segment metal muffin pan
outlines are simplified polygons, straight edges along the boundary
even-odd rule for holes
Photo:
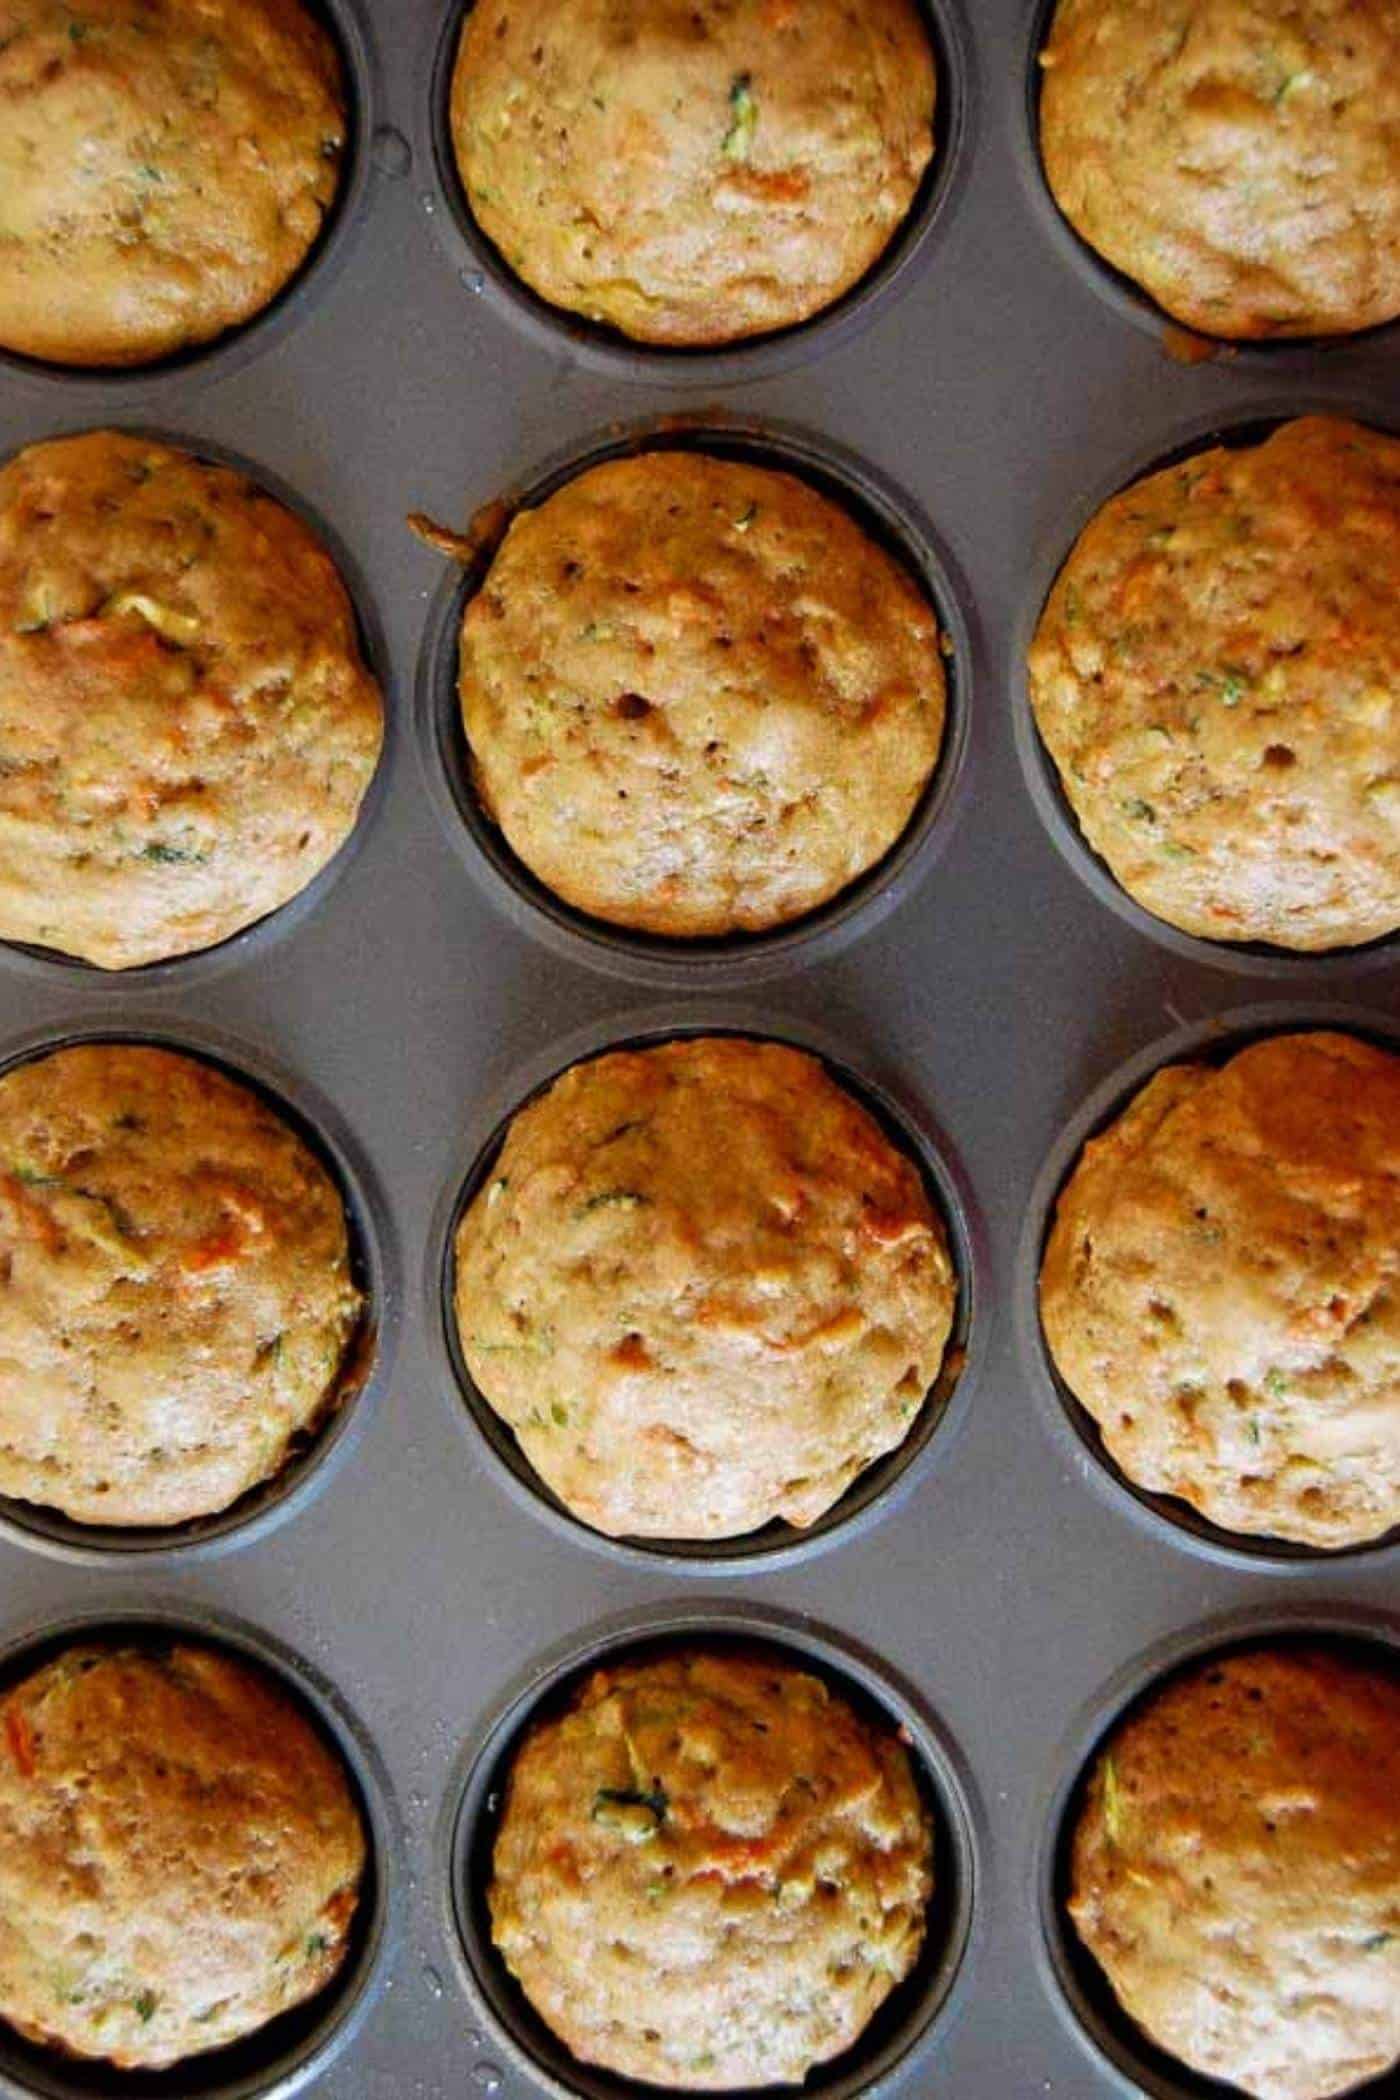
[[[74,1521],[57,1509],[0,1494],[0,1534],[23,1546],[67,1560],[103,1565],[114,1570],[171,1556],[210,1555],[257,1539],[305,1505],[355,1447],[390,1375],[400,1312],[399,1260],[391,1221],[371,1167],[333,1107],[308,1083],[269,1064],[258,1052],[215,1033],[184,1023],[164,1024],[144,1013],[140,1022],[83,1020],[0,1047],[0,1076],[54,1052],[84,1043],[146,1044],[195,1058],[250,1090],[302,1139],[330,1175],[344,1206],[348,1230],[350,1271],[366,1302],[333,1394],[311,1430],[293,1439],[287,1461],[277,1474],[255,1485],[222,1512],[169,1526],[109,1526]]]
[[[76,367],[35,358],[0,346],[0,375],[58,390],[59,398],[86,399],[95,415],[113,415],[133,403],[158,397],[172,387],[228,377],[278,343],[328,294],[367,215],[376,163],[373,151],[380,100],[379,70],[366,0],[306,0],[311,12],[331,35],[340,54],[346,113],[346,141],[339,188],[311,249],[298,272],[266,307],[239,327],[152,364],[127,367]]]
[[[972,42],[959,0],[916,0],[931,42],[937,71],[934,154],[904,223],[867,273],[832,306],[803,323],[712,350],[635,343],[618,330],[558,307],[532,291],[475,222],[457,164],[450,123],[451,86],[463,23],[475,0],[446,0],[424,46],[416,111],[418,164],[430,182],[420,201],[461,284],[472,296],[486,296],[514,326],[543,349],[566,348],[571,358],[602,374],[657,386],[732,385],[775,375],[846,342],[887,307],[930,262],[930,252],[960,183],[975,106],[975,79]]]
[[[903,1732],[934,1827],[934,1887],[920,1959],[851,2049],[810,2075],[802,2090],[827,2100],[849,2100],[871,2091],[921,2040],[946,2011],[973,1942],[979,1881],[980,1811],[959,1754],[918,1694],[892,1677],[879,1661],[826,1629],[754,1607],[684,1605],[616,1620],[536,1666],[507,1694],[467,1751],[460,1789],[448,1798],[439,1836],[439,1881],[464,1983],[503,2045],[551,2095],[592,2100],[643,2100],[655,2087],[575,2062],[540,2020],[493,1946],[486,1893],[510,1768],[525,1736],[537,1723],[566,1707],[573,1692],[600,1666],[699,1647],[765,1655],[814,1673],[872,1720]],[[758,2100],[758,2089],[736,2089],[735,2100]]]
[[[1334,400],[1300,391],[1280,400],[1273,412],[1253,403],[1247,416],[1189,426],[1168,443],[1123,465],[1112,483],[1105,481],[1067,528],[1064,544],[1049,567],[1040,566],[1032,576],[1016,631],[1013,695],[1016,740],[1027,790],[1053,842],[1097,898],[1143,933],[1181,954],[1245,976],[1302,980],[1326,978],[1343,984],[1361,971],[1400,962],[1400,931],[1359,946],[1306,953],[1268,943],[1215,941],[1182,930],[1149,911],[1128,893],[1083,833],[1053,759],[1040,734],[1031,701],[1027,657],[1048,597],[1082,532],[1109,501],[1145,479],[1211,449],[1244,450],[1262,442],[1286,422],[1310,413],[1340,413],[1397,436],[1396,404],[1388,404],[1380,415],[1360,405],[1350,411]]]
[[[878,922],[929,870],[963,804],[973,716],[971,610],[954,564],[911,500],[863,464],[813,434],[746,419],[672,415],[608,433],[546,464],[524,490],[503,497],[499,520],[474,564],[444,578],[430,611],[419,662],[416,702],[417,735],[427,783],[450,835],[501,906],[563,955],[647,983],[680,987],[746,984],[833,952]],[[783,471],[800,479],[846,511],[909,575],[934,610],[945,642],[946,714],[943,743],[936,764],[903,831],[879,862],[827,903],[769,932],[682,940],[616,926],[567,904],[535,877],[510,847],[476,791],[458,695],[460,629],[467,606],[485,583],[491,561],[513,515],[538,507],[572,479],[609,461],[657,451],[688,451]]]
[[[1315,1564],[1385,1554],[1392,1568],[1400,1541],[1400,1526],[1365,1545],[1325,1550],[1265,1534],[1233,1533],[1213,1523],[1181,1498],[1152,1491],[1132,1480],[1109,1454],[1096,1421],[1065,1381],[1051,1356],[1039,1313],[1039,1273],[1060,1197],[1087,1143],[1117,1120],[1155,1073],[1167,1066],[1188,1063],[1221,1065],[1249,1044],[1276,1035],[1328,1030],[1354,1034],[1394,1054],[1400,1054],[1400,1025],[1362,1008],[1314,1004],[1305,1006],[1257,1005],[1179,1028],[1104,1080],[1062,1131],[1030,1194],[1016,1277],[1016,1314],[1028,1384],[1039,1398],[1055,1432],[1070,1435],[1095,1463],[1098,1478],[1120,1506],[1157,1525],[1169,1527],[1183,1545],[1204,1555],[1296,1573]]]
[[[1393,352],[1400,343],[1400,321],[1384,322],[1352,336],[1289,337],[1237,340],[1200,334],[1175,321],[1136,281],[1108,261],[1073,227],[1058,206],[1047,180],[1040,148],[1040,106],[1043,71],[1038,59],[1048,40],[1059,0],[1033,0],[1025,51],[1024,92],[1016,107],[1013,145],[1026,189],[1046,236],[1069,268],[1121,318],[1174,345],[1174,354],[1190,359],[1241,361],[1262,371],[1267,364],[1276,378],[1281,360],[1289,360],[1303,375],[1314,369],[1313,360],[1360,342]]]
[[[315,2081],[316,2100],[525,2100],[554,2088],[482,2008],[460,1956],[442,1828],[503,1697],[587,1646],[614,1617],[759,1611],[837,1634],[939,1716],[976,1804],[976,1959],[963,1962],[953,2003],[900,2062],[871,2075],[881,2100],[1111,2100],[1128,2076],[1086,2049],[1046,1964],[1034,1872],[1066,1741],[1106,1681],[1223,1616],[1261,1608],[1380,1615],[1395,1605],[1393,1550],[1289,1561],[1217,1554],[1139,1508],[1074,1432],[1017,1329],[1027,1211],[1048,1156],[1096,1088],[1175,1027],[1204,1026],[1251,998],[1282,1027],[1344,1003],[1384,1033],[1400,1000],[1394,948],[1242,974],[1223,948],[1175,945],[1100,899],[1042,822],[1016,747],[1023,643],[1078,522],[1134,470],[1188,439],[1319,406],[1400,426],[1400,371],[1388,336],[1179,364],[1066,256],[1026,177],[1029,0],[981,0],[955,17],[966,62],[957,173],[928,243],[873,311],[684,372],[547,327],[521,328],[495,297],[471,298],[434,239],[445,217],[428,143],[427,79],[447,0],[355,0],[375,53],[373,176],[343,258],[249,362],[245,342],[131,381],[0,371],[0,457],[35,439],[106,422],[169,429],[196,452],[235,456],[355,555],[346,579],[382,625],[391,730],[372,816],[325,886],[234,943],[148,977],[55,965],[0,948],[0,1057],[81,1031],[158,1036],[237,1066],[287,1100],[372,1189],[389,1280],[406,1272],[394,1359],[350,1413],[335,1453],[274,1522],[140,1562],[143,1606],[203,1625],[212,1610],[273,1631],[340,1689],[369,1732],[405,1813],[394,1851],[405,1927],[372,2014]],[[763,979],[618,970],[497,883],[406,716],[427,616],[461,584],[403,525],[411,508],[459,524],[491,502],[678,405],[780,442],[805,433],[846,479],[933,523],[951,594],[937,609],[967,630],[954,669],[973,766],[896,888],[839,938],[792,950]],[[596,1550],[503,1473],[448,1368],[441,1263],[452,1208],[480,1149],[536,1084],[605,1043],[695,1026],[793,1038],[839,1065],[931,1136],[973,1237],[973,1356],[941,1427],[877,1510],[818,1543],[700,1577],[695,1561]],[[114,1609],[112,1567],[0,1529],[0,1641]]]
[[[1094,1757],[1115,1727],[1147,1697],[1188,1668],[1260,1645],[1322,1644],[1400,1676],[1400,1619],[1392,1614],[1300,1607],[1291,1610],[1265,1608],[1228,1615],[1162,1642],[1115,1675],[1078,1718],[1046,1795],[1035,1861],[1033,1898],[1040,1922],[1042,1974],[1069,2028],[1113,2078],[1113,2091],[1150,2095],[1152,2100],[1227,2100],[1240,2089],[1190,2071],[1157,2047],[1123,2011],[1101,1969],[1080,1939],[1068,1913],[1073,1839]],[[1351,2090],[1380,2100],[1395,2093],[1397,2079],[1383,2077]]]
[[[44,2050],[0,2024],[0,2093],[15,2100],[285,2100],[307,2088],[349,2047],[385,1986],[401,1924],[402,1850],[398,1810],[377,1752],[339,1693],[288,1647],[257,1628],[219,1613],[122,1602],[75,1612],[16,1633],[0,1645],[0,1692],[75,1644],[134,1646],[161,1651],[183,1641],[213,1647],[258,1667],[291,1695],[343,1759],[363,1818],[368,1854],[344,1966],[322,1993],[278,2017],[255,2035],[165,2071],[118,2071],[109,2066]]]
[[[571,1067],[610,1052],[707,1035],[754,1036],[752,1025],[686,1008],[667,1020],[653,1013],[575,1038],[550,1053],[547,1068],[520,1075],[508,1107],[476,1118],[489,1134],[471,1131],[467,1166],[446,1188],[430,1237],[426,1282],[428,1318],[436,1321],[445,1361],[443,1379],[459,1414],[464,1407],[497,1477],[516,1500],[574,1542],[636,1564],[711,1575],[756,1573],[803,1560],[875,1522],[914,1489],[927,1468],[946,1452],[972,1404],[988,1336],[983,1239],[967,1179],[946,1141],[909,1095],[850,1067],[836,1045],[813,1030],[778,1027],[761,1034],[816,1056],[834,1080],[865,1108],[914,1165],[945,1228],[958,1286],[954,1321],[941,1368],[902,1444],[867,1467],[828,1511],[805,1530],[776,1520],[749,1534],[717,1541],[607,1536],[578,1519],[547,1487],[467,1370],[455,1316],[455,1238],[462,1217],[490,1178],[514,1118]]]
[[[198,981],[234,963],[255,958],[261,950],[313,912],[361,846],[375,822],[383,798],[398,717],[390,662],[382,626],[366,576],[330,521],[319,516],[294,489],[261,464],[201,436],[119,419],[96,417],[68,427],[43,428],[44,438],[78,435],[109,427],[185,451],[206,464],[227,468],[251,481],[307,527],[333,561],[350,603],[360,652],[382,695],[384,718],[383,746],[354,825],[337,851],[302,890],[259,920],[208,948],[119,971],[106,970],[80,957],[30,943],[0,940],[0,950],[16,963],[61,983],[145,992],[166,990],[173,982]],[[0,457],[0,469],[31,440],[26,439]]]

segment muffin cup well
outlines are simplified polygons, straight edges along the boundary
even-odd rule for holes
[[[154,363],[128,367],[86,367],[53,363],[0,346],[0,369],[82,407],[89,415],[110,414],[123,405],[146,399],[175,384],[184,388],[231,376],[298,326],[329,292],[367,215],[375,160],[371,152],[381,99],[380,75],[364,0],[303,0],[309,11],[331,35],[340,56],[346,105],[346,144],[340,185],[316,240],[300,268],[270,303],[247,321],[207,343],[192,346]]]
[[[934,156],[901,227],[865,275],[837,301],[808,320],[765,335],[710,349],[648,345],[550,303],[520,279],[475,221],[458,168],[450,122],[451,89],[461,29],[473,0],[446,0],[423,53],[416,104],[416,165],[428,183],[419,200],[466,292],[484,297],[537,347],[588,371],[651,385],[710,386],[769,378],[850,341],[913,282],[929,259],[935,235],[947,221],[969,158],[977,101],[972,39],[960,0],[916,0],[933,48],[937,75]]]
[[[532,1061],[473,1118],[468,1144],[437,1208],[428,1243],[426,1323],[441,1345],[443,1382],[455,1416],[468,1415],[491,1469],[513,1498],[560,1535],[636,1566],[712,1576],[792,1565],[867,1529],[906,1495],[948,1448],[966,1416],[986,1351],[990,1323],[988,1269],[984,1234],[962,1166],[918,1105],[851,1063],[837,1048],[808,1029],[747,1017],[726,1009],[626,1015],[577,1033]],[[469,1373],[461,1348],[454,1307],[456,1231],[463,1213],[489,1178],[514,1117],[571,1067],[614,1050],[650,1048],[669,1041],[712,1035],[740,1036],[788,1045],[813,1055],[915,1164],[946,1231],[957,1284],[954,1323],[938,1375],[903,1443],[868,1467],[825,1514],[805,1530],[777,1520],[741,1537],[698,1540],[607,1536],[572,1513],[543,1482]]]
[[[766,1652],[826,1680],[859,1711],[901,1731],[935,1822],[934,1886],[927,1936],[917,1964],[846,2054],[811,2072],[801,2090],[822,2100],[849,2100],[872,2091],[916,2049],[927,2046],[934,2024],[956,2010],[948,2001],[967,1969],[978,1933],[985,1830],[979,1802],[959,1752],[917,1693],[860,1646],[806,1618],[738,1603],[654,1608],[611,1619],[534,1664],[515,1684],[469,1740],[444,1809],[437,1847],[447,1937],[467,1996],[521,2072],[558,2100],[644,2100],[657,2089],[577,2061],[535,2013],[492,1943],[486,1893],[509,1768],[527,1730],[598,1666],[649,1652],[714,1647]],[[757,2089],[737,2089],[733,2100],[758,2100]]]
[[[1114,1502],[1161,1535],[1209,1560],[1298,1576],[1332,1565],[1393,1553],[1400,1547],[1400,1526],[1372,1541],[1348,1547],[1322,1548],[1265,1534],[1236,1533],[1217,1526],[1184,1500],[1137,1485],[1107,1452],[1097,1422],[1064,1381],[1051,1354],[1040,1317],[1039,1278],[1057,1204],[1087,1142],[1117,1120],[1153,1075],[1166,1065],[1189,1062],[1219,1065],[1250,1043],[1272,1036],[1325,1029],[1349,1033],[1400,1055],[1400,1025],[1366,1008],[1316,1003],[1254,1005],[1183,1026],[1133,1056],[1097,1086],[1061,1132],[1032,1186],[1017,1258],[1014,1291],[1017,1333],[1025,1374],[1052,1435],[1081,1472]]]
[[[314,1427],[296,1439],[280,1472],[252,1487],[225,1511],[167,1526],[106,1526],[75,1522],[56,1509],[0,1494],[0,1536],[60,1560],[116,1568],[173,1557],[207,1558],[262,1537],[311,1502],[357,1444],[389,1378],[400,1317],[400,1261],[387,1201],[358,1143],[331,1103],[312,1086],[230,1036],[175,1020],[131,1023],[125,1017],[104,1023],[94,1019],[37,1029],[0,1047],[0,1075],[54,1051],[90,1043],[152,1045],[205,1063],[262,1099],[305,1144],[328,1173],[342,1201],[348,1228],[350,1272],[365,1298],[365,1308],[345,1358],[334,1395]]]
[[[1100,479],[1053,545],[1043,547],[1031,570],[1028,590],[1012,629],[1009,674],[1015,744],[1026,786],[1040,819],[1060,855],[1091,892],[1130,927],[1187,960],[1246,977],[1304,980],[1353,980],[1362,972],[1400,964],[1400,929],[1363,945],[1314,951],[1292,950],[1266,943],[1213,940],[1184,931],[1152,913],[1129,894],[1084,835],[1035,718],[1030,692],[1028,654],[1050,593],[1081,534],[1109,501],[1140,481],[1217,446],[1242,450],[1265,440],[1287,421],[1313,414],[1343,416],[1399,438],[1393,404],[1377,411],[1354,399],[1339,402],[1313,391],[1255,405],[1247,418],[1200,417],[1187,424],[1172,441],[1135,454]]]
[[[365,1826],[367,1859],[346,1960],[326,1990],[239,2042],[163,2071],[131,2071],[63,2054],[26,2041],[0,2019],[0,2093],[16,2100],[223,2100],[287,2100],[320,2076],[358,2033],[383,1988],[400,1929],[404,1859],[404,1836],[386,1772],[364,1727],[330,1684],[294,1651],[248,1623],[204,1608],[118,1602],[26,1628],[0,1642],[0,1691],[50,1660],[64,1647],[84,1641],[165,1648],[180,1640],[208,1645],[261,1668],[298,1702],[337,1750],[349,1775]]]
[[[234,966],[259,959],[267,948],[299,927],[315,911],[355,857],[377,820],[385,795],[398,731],[391,656],[368,578],[333,526],[295,490],[264,466],[221,444],[141,420],[82,421],[61,429],[50,429],[26,443],[43,442],[105,429],[179,449],[204,464],[225,468],[246,478],[298,519],[315,537],[333,563],[351,606],[356,644],[382,700],[382,742],[377,762],[351,829],[329,861],[292,897],[248,926],[209,947],[125,969],[110,970],[63,951],[0,938],[0,966],[56,984],[143,994],[205,981]]]
[[[1079,1937],[1067,1910],[1073,1837],[1094,1757],[1114,1728],[1145,1698],[1188,1667],[1262,1643],[1325,1642],[1400,1673],[1400,1618],[1353,1608],[1301,1604],[1292,1610],[1245,1609],[1160,1641],[1118,1673],[1081,1712],[1060,1754],[1058,1769],[1041,1800],[1034,1854],[1031,1900],[1038,1923],[1037,1950],[1043,1982],[1065,2026],[1113,2078],[1116,2090],[1171,2100],[1238,2100],[1238,2089],[1196,2073],[1157,2047],[1120,2006],[1104,1973]],[[1357,2096],[1395,2094],[1394,2072],[1355,2089]]]
[[[641,982],[675,988],[751,983],[785,969],[827,958],[883,919],[924,876],[949,835],[965,796],[972,725],[973,619],[965,586],[949,554],[911,500],[850,453],[792,427],[705,415],[651,419],[556,456],[525,486],[481,514],[493,527],[473,567],[445,576],[429,611],[419,658],[416,698],[417,737],[428,788],[450,838],[492,898],[515,922],[567,959]],[[945,659],[947,706],[942,747],[931,775],[901,835],[874,866],[821,907],[766,932],[682,940],[621,927],[570,906],[530,872],[489,816],[473,784],[457,688],[461,625],[466,606],[482,586],[492,557],[513,514],[541,504],[564,485],[605,462],[656,451],[689,451],[790,473],[842,508],[908,574],[931,605],[951,652]]]
[[[1045,173],[1040,144],[1040,112],[1043,72],[1038,58],[1048,39],[1058,0],[1033,0],[1028,15],[1026,62],[1022,93],[1012,98],[1012,156],[1035,216],[1048,243],[1071,272],[1122,320],[1152,336],[1161,347],[1201,345],[1200,359],[1279,373],[1291,357],[1301,371],[1312,372],[1319,353],[1341,356],[1352,346],[1368,352],[1400,345],[1400,318],[1352,334],[1245,339],[1207,336],[1175,320],[1142,286],[1107,260],[1076,230],[1057,204]]]

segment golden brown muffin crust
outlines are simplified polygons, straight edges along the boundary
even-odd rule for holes
[[[1204,452],[1133,485],[1108,502],[1084,530],[1051,591],[1029,655],[1030,693],[1037,723],[1086,839],[1130,895],[1155,916],[1197,937],[1315,951],[1366,943],[1400,927],[1400,440],[1339,418],[1312,417],[1286,424],[1260,445]]]
[[[240,474],[134,435],[101,431],[31,446],[0,469],[0,938],[51,946],[112,970],[133,967],[202,949],[230,937],[292,899],[313,880],[348,837],[378,761],[383,732],[380,693],[361,656],[351,604],[333,562],[304,523]]]
[[[514,1757],[488,1895],[495,1943],[535,2009],[578,2060],[662,2086],[697,2091],[801,2082],[809,2069],[848,2048],[918,1958],[932,1886],[932,1829],[905,1748],[892,1730],[871,1725],[817,1678],[775,1659],[715,1651],[608,1665],[590,1676],[561,1718],[537,1722]]]
[[[1345,1035],[1321,1033],[1275,1037],[1244,1049],[1219,1068],[1185,1064],[1160,1071],[1103,1134],[1088,1144],[1061,1196],[1043,1262],[1039,1295],[1046,1338],[1061,1376],[1098,1423],[1108,1452],[1138,1485],[1182,1498],[1222,1528],[1337,1549],[1379,1538],[1400,1523],[1400,1058]]]
[[[1365,1665],[1324,1646],[1257,1648],[1194,1666],[1149,1697],[1116,1729],[1094,1765],[1073,1844],[1071,1916],[1127,2013],[1159,2046],[1194,2069],[1264,2100],[1327,2100],[1389,2070],[1400,2058],[1400,1685],[1392,1667]]]
[[[1393,319],[1400,306],[1400,0],[1091,0],[1060,0],[1045,51],[1039,134],[1045,171],[1056,202],[1082,237],[1180,322],[1209,335],[1239,339],[1350,333]]]
[[[464,618],[460,666],[461,707],[480,795],[514,850],[539,879],[570,904],[612,923],[679,938],[768,930],[823,905],[882,858],[902,834],[931,775],[942,743],[947,689],[935,615],[910,576],[838,506],[789,474],[693,453],[654,452],[589,469],[514,523]]]
[[[478,0],[466,17],[453,84],[451,122],[458,164],[475,219],[514,270],[543,298],[641,341],[676,346],[721,344],[803,322],[835,301],[874,265],[908,214],[933,151],[934,59],[914,0],[574,0]]]
[[[142,1044],[76,1045],[26,1062],[0,1076],[0,1493],[59,1508],[78,1522],[117,1525],[174,1524],[223,1509],[284,1465],[294,1440],[316,1426],[339,1397],[363,1303],[351,1276],[345,1208],[330,1176],[297,1134],[252,1091],[198,1060]]]
[[[812,1524],[874,1459],[903,1443],[937,1375],[951,1327],[957,1290],[946,1238],[914,1166],[812,1056],[775,1043],[703,1038],[607,1055],[574,1067],[515,1118],[490,1181],[467,1210],[456,1233],[455,1309],[470,1375],[551,1490],[582,1520],[609,1534],[732,1537],[774,1520]]]
[[[81,2057],[106,2059],[122,2068],[163,2068],[250,2034],[324,1988],[343,1964],[367,1853],[361,1818],[342,1760],[291,1697],[263,1672],[222,1652],[181,1643],[168,1650],[75,1645],[27,1678],[0,1701],[0,2016],[32,2041]]]
[[[0,344],[38,358],[80,366],[142,364],[210,340],[261,311],[296,272],[316,239],[337,188],[346,127],[340,65],[332,40],[296,0],[0,0]]]

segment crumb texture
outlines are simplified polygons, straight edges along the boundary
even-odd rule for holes
[[[1059,207],[1086,242],[1185,326],[1223,339],[1344,335],[1386,322],[1400,313],[1400,0],[1072,0],[1060,0],[1043,55],[1040,131],[1044,170]]]
[[[104,2059],[124,2070],[166,2068],[239,2039],[325,1988],[343,1964],[367,1855],[361,1816],[341,1758],[288,1694],[260,1670],[220,1651],[180,1643],[167,1650],[76,1645],[27,1678],[0,1701],[0,2016],[29,2039],[71,2056]]]
[[[534,2007],[578,2060],[660,2086],[700,2092],[801,2083],[808,2070],[849,2048],[919,1956],[932,1889],[932,1828],[905,1748],[892,1729],[870,1723],[824,1683],[778,1659],[727,1652],[666,1655],[595,1671],[562,1716],[532,1727],[511,1770],[489,1896],[494,1940]]]
[[[909,213],[933,153],[935,74],[932,52],[914,0],[562,0],[479,0],[466,19],[452,89],[451,124],[459,168],[476,222],[526,284],[546,300],[640,341],[673,346],[714,346],[801,323],[832,304],[874,266]]]
[[[491,1177],[464,1215],[456,1237],[456,1312],[465,1360],[474,1380],[546,1484],[582,1520],[607,1533],[724,1538],[779,1519],[805,1527],[827,1510],[870,1463],[905,1441],[936,1380],[952,1325],[957,1287],[944,1231],[914,1165],[813,1057],[779,1044],[707,1037],[607,1055],[573,1068],[516,1117]]]
[[[1035,718],[1085,838],[1127,892],[1160,920],[1202,938],[1314,952],[1367,943],[1400,927],[1400,441],[1341,418],[1312,417],[1286,424],[1261,444],[1203,452],[1127,488],[1098,511],[1075,545],[1045,605],[1028,659]]]
[[[1140,1487],[1180,1497],[1222,1528],[1336,1549],[1376,1540],[1400,1523],[1400,1058],[1350,1037],[1326,1032],[1270,1038],[1241,1051],[1221,1067],[1186,1065],[1161,1070],[1108,1129],[1088,1144],[1060,1198],[1042,1269],[1039,1295],[1046,1339],[1063,1379],[1098,1423],[1108,1452]]]
[[[0,344],[40,359],[77,366],[142,365],[210,341],[260,312],[298,271],[316,240],[339,185],[346,133],[340,61],[331,38],[295,0],[0,0]]]
[[[345,1208],[332,1179],[301,1138],[252,1091],[196,1059],[145,1045],[85,1044],[43,1055],[0,1076],[0,1493],[59,1509],[79,1523],[168,1525],[222,1510],[283,1467],[296,1440],[316,1428],[341,1398],[363,1302],[351,1276]]]
[[[595,467],[516,519],[463,620],[460,698],[478,792],[514,850],[537,877],[572,906],[615,924],[679,939],[767,931],[829,902],[886,855],[911,820],[942,748],[947,688],[935,614],[913,580],[843,509],[791,475],[713,457],[664,450]]]
[[[1327,1647],[1256,1648],[1194,1667],[1153,1692],[1115,1730],[1093,1768],[1073,1842],[1071,1916],[1128,2015],[1164,2050],[1194,2070],[1262,2100],[1329,2100],[1381,2075],[1400,2061],[1400,1681],[1383,1660],[1373,1666]]]
[[[184,955],[230,938],[301,893],[349,836],[378,760],[383,734],[381,694],[362,658],[351,603],[333,562],[305,523],[239,473],[130,434],[98,432],[33,445],[0,469],[0,938],[54,948],[114,971]]]

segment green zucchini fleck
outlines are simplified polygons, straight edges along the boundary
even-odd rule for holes
[[[731,120],[722,140],[721,150],[725,158],[741,164],[749,159],[759,114],[757,102],[752,91],[752,76],[744,72],[733,79],[729,93]]]

